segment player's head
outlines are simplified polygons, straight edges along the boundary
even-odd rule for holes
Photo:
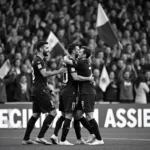
[[[88,47],[84,46],[82,46],[80,50],[78,52],[78,58],[81,58],[79,59],[84,58],[89,58],[91,55],[91,51]]]
[[[77,54],[78,50],[79,50],[79,46],[75,44],[69,44],[67,49],[69,54],[72,55],[73,54]]]
[[[41,41],[37,42],[37,48],[38,52],[42,52],[43,54],[43,56],[48,56],[49,52],[49,49],[48,42],[44,41]]]

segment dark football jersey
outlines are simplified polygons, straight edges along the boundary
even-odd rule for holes
[[[63,82],[67,84],[61,89],[60,94],[61,95],[75,96],[77,94],[78,86],[78,82],[73,80],[71,73],[76,72],[76,70],[74,66],[69,65],[65,66],[67,67],[67,71],[63,74]]]
[[[33,82],[34,88],[39,88],[40,87],[47,86],[47,81],[45,77],[44,78],[40,72],[40,70],[47,68],[45,66],[44,60],[42,59],[38,56],[36,56],[36,58],[33,62]]]
[[[78,60],[74,61],[74,65],[77,71],[77,74],[82,76],[87,77],[91,76],[92,72],[92,68],[90,62],[86,59],[84,60]],[[96,94],[96,91],[93,85],[90,81],[86,81],[82,82],[79,82],[79,88],[80,94]]]

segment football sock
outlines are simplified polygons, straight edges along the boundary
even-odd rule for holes
[[[51,124],[55,117],[56,116],[53,116],[49,114],[45,119],[44,121],[41,129],[38,136],[39,138],[43,138],[46,132]]]
[[[32,116],[29,120],[27,126],[25,134],[23,139],[25,140],[29,140],[30,139],[30,135],[38,118],[36,118]]]
[[[54,133],[57,137],[58,135],[58,133],[61,127],[63,122],[65,119],[65,118],[66,117],[62,116],[57,120],[56,125],[54,131]]]
[[[89,122],[92,130],[98,140],[102,140],[99,130],[99,128],[97,122],[96,123],[95,119],[91,119]]]
[[[89,131],[90,134],[93,134],[90,124],[86,118],[84,117],[83,117],[79,120],[84,127],[85,128]]]
[[[80,121],[78,120],[74,120],[74,127],[76,135],[76,136],[78,140],[81,139],[81,130]]]
[[[67,118],[66,118],[63,126],[62,133],[61,140],[63,143],[66,139],[67,135],[69,131],[71,120]]]

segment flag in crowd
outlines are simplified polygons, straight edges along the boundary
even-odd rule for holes
[[[65,53],[65,49],[64,48],[58,39],[51,30],[47,39],[47,41],[49,44],[51,55],[52,58],[55,58],[57,56],[64,55]]]
[[[100,3],[98,6],[97,16],[97,20],[96,25],[100,38],[107,44],[109,45],[107,46],[113,46],[118,43],[118,40],[111,26],[110,22],[103,9]]]
[[[110,81],[108,73],[105,66],[103,66],[102,72],[100,77],[99,86],[103,92],[105,92],[107,87],[110,83]]]
[[[8,73],[10,71],[11,67],[10,61],[7,59],[4,63],[0,69],[0,78],[3,79],[4,79],[4,78]]]

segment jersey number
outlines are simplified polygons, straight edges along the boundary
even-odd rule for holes
[[[33,83],[35,78],[33,66],[32,68],[32,77]]]
[[[68,72],[65,72],[63,75],[63,83],[67,83],[68,81]]]

